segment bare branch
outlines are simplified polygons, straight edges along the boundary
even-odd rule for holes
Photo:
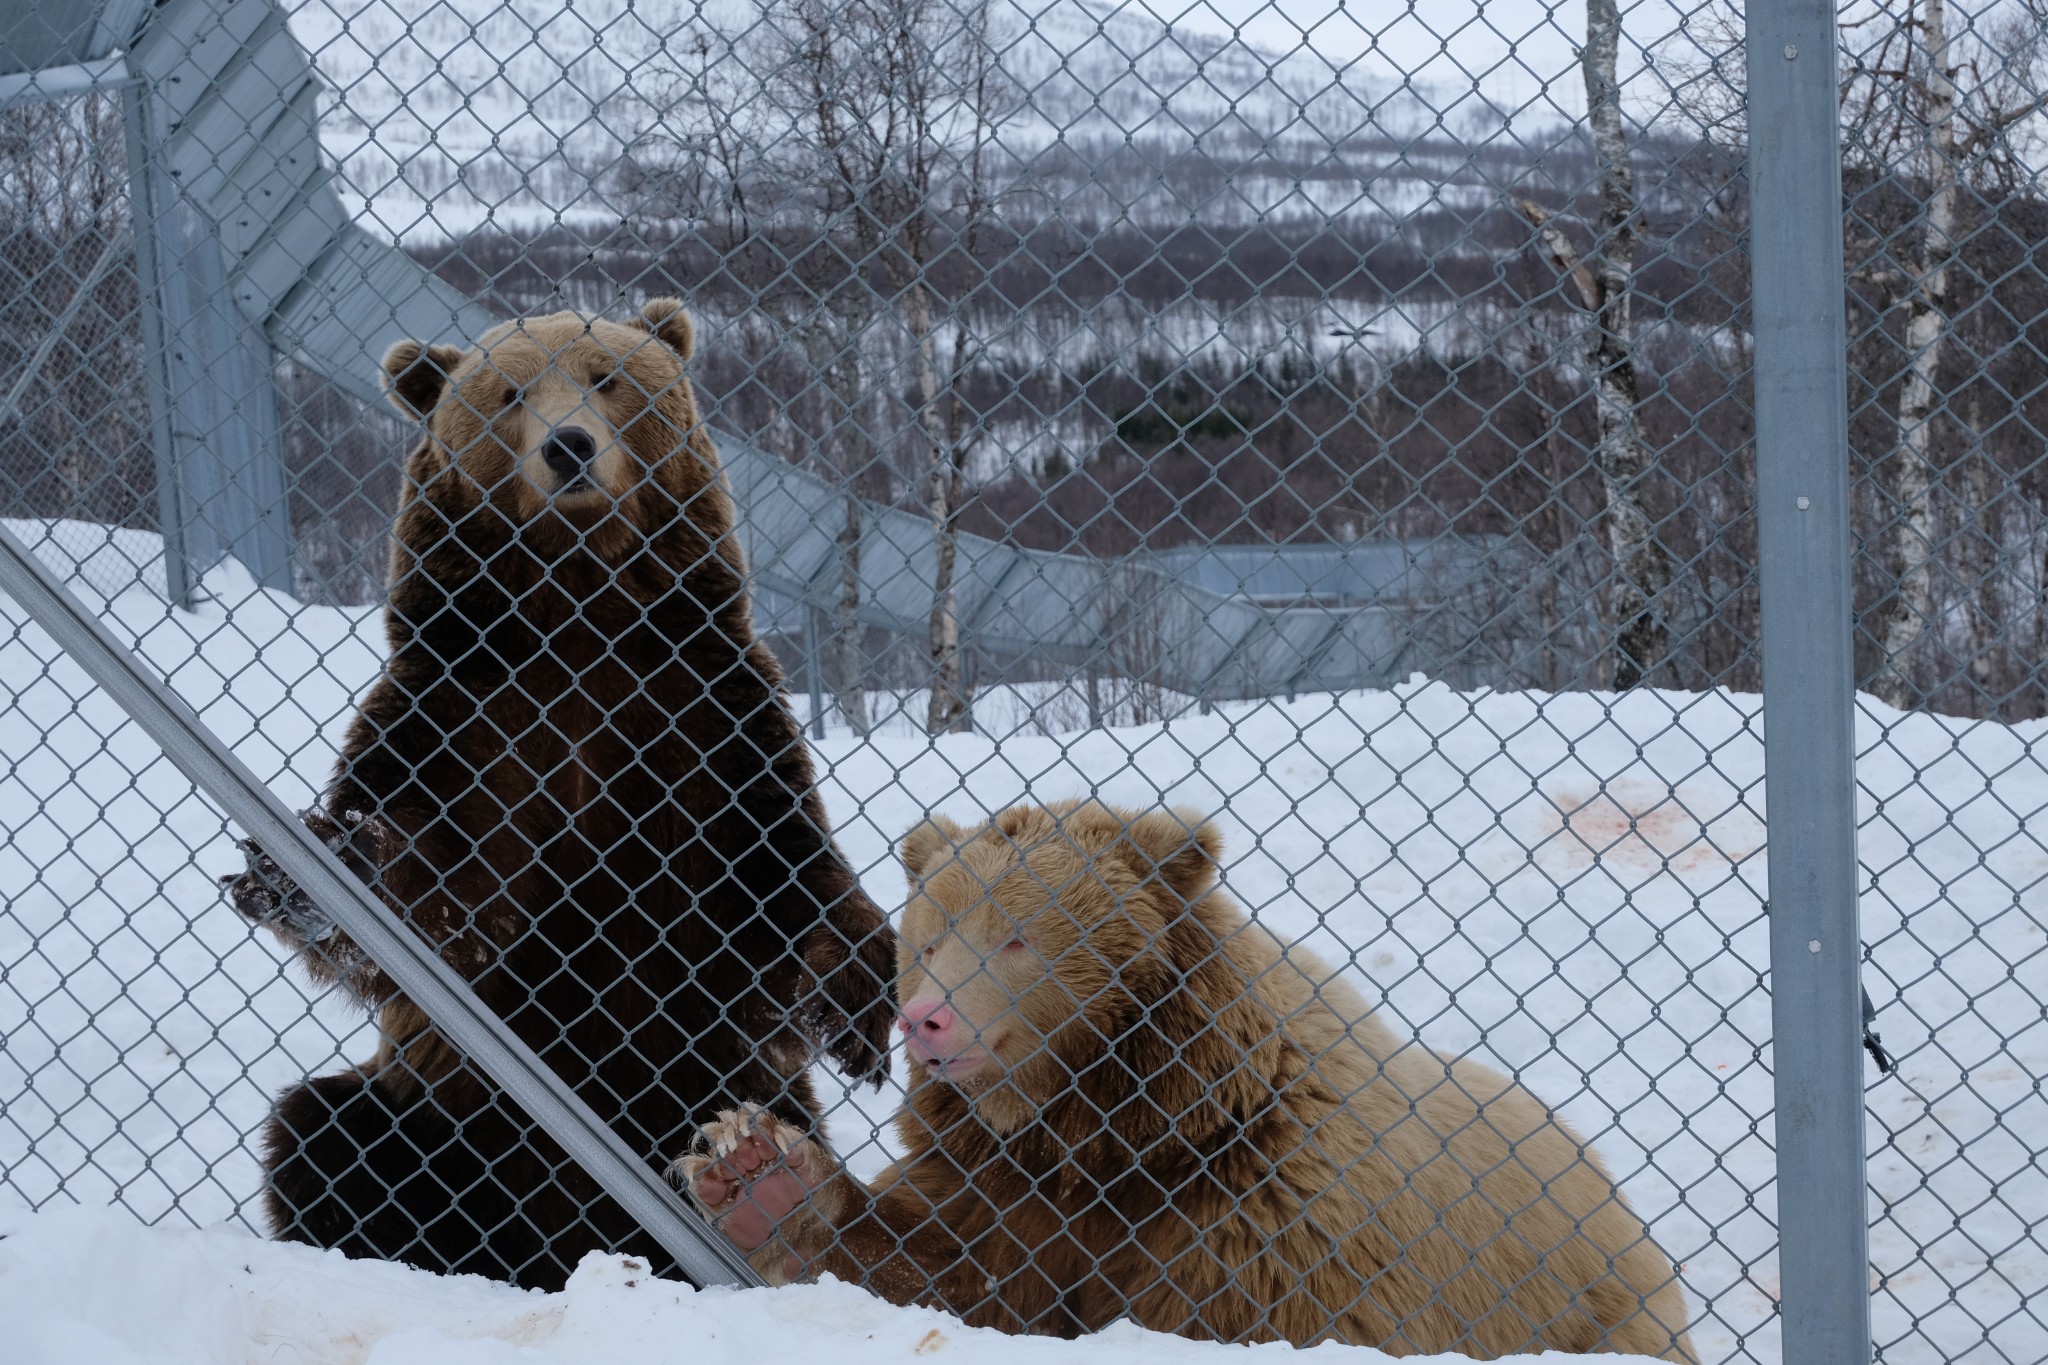
[[[1602,294],[1593,272],[1584,265],[1575,246],[1565,232],[1552,221],[1547,211],[1533,200],[1521,198],[1515,202],[1522,215],[1538,232],[1539,239],[1560,275],[1570,279],[1576,287],[1583,307],[1590,311],[1598,311],[1602,305]]]
[[[2048,111],[2048,93],[2044,93],[2020,106],[1999,113],[1989,118],[1965,118],[1972,128],[1970,134],[1957,140],[1959,154],[1967,157],[1987,148],[2014,125],[2032,116]]]

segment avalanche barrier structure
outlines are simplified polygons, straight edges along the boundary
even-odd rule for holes
[[[756,1283],[743,1257],[659,1178],[689,1136],[630,1142],[567,1082],[530,1016],[489,1004],[414,907],[378,895],[291,814],[326,791],[345,725],[382,666],[389,530],[414,432],[391,419],[383,361],[395,342],[468,347],[502,321],[570,310],[617,319],[673,293],[697,315],[689,374],[733,501],[756,628],[785,666],[842,856],[876,903],[903,904],[899,840],[936,813],[973,828],[1009,807],[1081,797],[1197,813],[1221,838],[1223,880],[1257,923],[1428,1046],[1511,1075],[1597,1151],[1686,1295],[1690,1348],[1710,1362],[2047,1361],[2047,857],[2047,471],[2040,262],[2048,45],[2017,9],[1874,5],[1485,6],[1448,24],[1432,7],[1098,5],[1092,0],[818,0],[686,7],[552,0],[0,0],[0,964],[0,1200],[119,1203],[145,1219],[266,1227],[258,1134],[279,1091],[405,1048],[223,902],[251,837],[488,1084],[697,1283]],[[811,1071],[833,1151],[864,1180],[903,1154],[886,1114],[946,1072],[902,1053],[880,1101],[822,1066]],[[1206,1301],[1174,1323],[1133,1283],[1128,1314],[1201,1336]],[[588,736],[571,763],[594,808],[628,779],[586,767]],[[1897,1070],[1864,1058],[1870,1006]],[[609,1245],[591,1200],[577,1246]]]

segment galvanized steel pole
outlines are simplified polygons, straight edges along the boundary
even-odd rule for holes
[[[1748,120],[1766,776],[1783,1359],[1803,1365],[1866,1365],[1871,1359],[1859,973],[1846,343],[1835,13],[1832,0],[1775,0],[1747,6]]]
[[[162,301],[170,253],[165,250],[172,208],[162,170],[150,161],[149,151],[154,141],[145,128],[152,115],[148,93],[133,84],[122,89],[137,285],[140,296],[139,318],[148,398],[149,428],[154,457],[158,529],[163,539],[167,595],[174,606],[191,608],[201,566],[193,566],[185,535],[189,511],[183,506],[176,448],[173,387],[169,371],[170,339],[166,331]]]

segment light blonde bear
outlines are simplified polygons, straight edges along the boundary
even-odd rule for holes
[[[1191,1338],[1304,1345],[1332,1339],[1403,1354],[1457,1351],[1481,1358],[1528,1351],[1626,1352],[1691,1363],[1685,1301],[1672,1267],[1593,1152],[1534,1096],[1491,1069],[1401,1040],[1348,983],[1252,923],[1216,883],[1222,843],[1214,828],[1180,811],[1136,813],[1088,802],[1011,809],[970,830],[938,817],[908,834],[901,849],[912,887],[899,941],[898,1017],[913,1061],[908,1104],[896,1121],[906,1155],[864,1186],[819,1145],[767,1113],[724,1113],[675,1174],[774,1284],[817,1270],[864,1283],[893,1302],[938,1305],[976,1325],[1069,1337],[1122,1319]]]

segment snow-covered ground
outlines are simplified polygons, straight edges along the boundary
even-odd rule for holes
[[[829,810],[870,891],[886,906],[902,899],[890,842],[929,809],[970,820],[1005,804],[1091,792],[1127,804],[1169,800],[1215,813],[1227,838],[1228,883],[1269,927],[1312,944],[1432,1044],[1511,1067],[1596,1143],[1683,1272],[1704,1358],[1778,1361],[1761,729],[1758,699],[1737,693],[1463,694],[1420,680],[1395,690],[1236,705],[1144,726],[1060,733],[1024,724],[1034,697],[988,697],[981,713],[1009,733],[927,740],[904,725],[823,742]],[[64,1359],[235,1360],[236,1330],[255,1359],[610,1360],[788,1344],[839,1359],[913,1351],[933,1329],[964,1350],[971,1339],[933,1317],[878,1309],[843,1287],[725,1298],[641,1285],[617,1262],[595,1262],[564,1298],[543,1299],[175,1229],[249,1222],[258,1171],[247,1142],[276,1088],[368,1051],[361,1017],[311,990],[219,900],[213,877],[237,866],[227,822],[15,607],[0,598],[0,1206],[120,1205],[124,1213],[21,1220],[0,1247],[0,1315],[13,1329],[28,1304]],[[2037,1361],[2048,1355],[2048,1257],[2039,1223],[2047,1206],[2048,1074],[2048,844],[2048,723],[2003,727],[1866,707],[1860,723],[1866,976],[1902,1071],[1869,1087],[1875,1319],[1887,1362]],[[375,614],[304,608],[217,570],[200,611],[167,612],[147,535],[15,523],[287,803],[305,803],[323,781],[347,707],[382,655]],[[845,1097],[831,1136],[861,1170],[884,1157],[889,1093]],[[137,1322],[190,1296],[186,1354],[149,1354]],[[357,1342],[338,1356],[253,1335],[307,1314]],[[1132,1336],[1080,1347],[1032,1344],[1064,1360],[1143,1353]]]
[[[601,1254],[587,1257],[561,1294],[527,1293],[478,1277],[443,1278],[393,1265],[348,1261],[337,1253],[266,1243],[230,1230],[146,1229],[120,1211],[68,1208],[38,1215],[0,1208],[0,1310],[10,1365],[609,1365],[760,1365],[762,1361],[801,1360],[843,1365],[894,1365],[925,1356],[958,1365],[1275,1365],[1298,1356],[1286,1346],[1238,1347],[1200,1344],[1122,1324],[1080,1342],[1007,1337],[929,1310],[900,1310],[839,1281],[774,1290],[703,1290],[647,1276],[641,1263]],[[1377,1351],[1328,1344],[1311,1353],[1313,1365],[1381,1365],[1393,1359]],[[1518,1355],[1503,1365],[1535,1365],[1539,1357]]]

